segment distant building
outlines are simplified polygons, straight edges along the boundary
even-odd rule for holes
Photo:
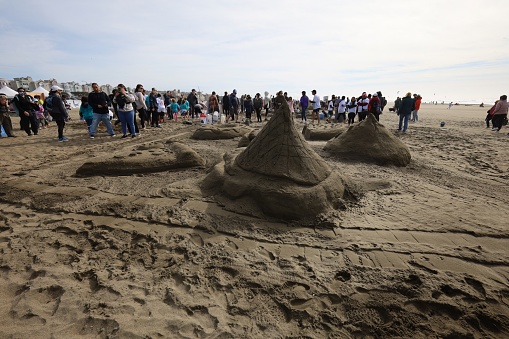
[[[27,76],[27,77],[14,78],[10,83],[9,87],[10,87],[15,90],[19,88],[23,88],[28,91],[34,90],[37,87],[31,77]]]

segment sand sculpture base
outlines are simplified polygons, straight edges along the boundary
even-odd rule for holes
[[[223,126],[219,127],[215,126],[203,126],[199,128],[195,131],[191,137],[191,139],[200,140],[212,140],[229,139],[233,139],[237,137],[241,137],[246,134],[247,134],[253,130],[248,127],[241,125],[230,124]]]

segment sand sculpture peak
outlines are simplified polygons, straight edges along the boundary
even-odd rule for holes
[[[383,125],[379,123],[373,115],[369,114],[367,118],[358,124],[351,127],[345,132],[328,142],[324,148],[327,151],[346,159],[352,159],[367,162],[373,162],[382,165],[388,165],[405,166],[409,164],[411,159],[410,151],[407,146]]]
[[[247,171],[274,177],[279,177],[288,179],[300,184],[309,185],[313,185],[323,181],[330,175],[331,169],[327,164],[315,151],[311,149],[301,133],[298,132],[293,122],[288,104],[283,99],[278,102],[280,106],[276,111],[271,119],[258,134],[245,150],[236,157],[235,163],[241,168]]]

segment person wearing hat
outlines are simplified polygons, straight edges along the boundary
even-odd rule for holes
[[[12,126],[12,122],[9,115],[9,110],[8,99],[6,95],[2,94],[0,94],[0,124],[3,128],[5,132],[8,137],[15,137],[15,136],[12,131],[13,130]]]
[[[369,102],[368,107],[368,111],[374,115],[377,120],[378,121],[379,121],[379,117],[381,113],[381,102],[378,96],[378,93],[373,93],[373,95]]]
[[[61,97],[62,89],[58,86],[55,85],[51,87],[49,95],[45,100],[44,107],[49,113],[57,125],[58,135],[58,142],[67,142],[68,138],[63,135],[63,131],[65,126],[65,121],[68,117],[67,110]]]

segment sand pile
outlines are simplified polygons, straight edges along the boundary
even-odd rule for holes
[[[382,165],[388,165],[405,166],[410,163],[411,157],[408,147],[391,133],[370,114],[367,119],[356,125],[350,127],[348,130],[327,143],[324,149],[329,152],[346,159],[359,160],[365,162],[373,162]]]
[[[307,124],[303,128],[302,133],[306,140],[317,141],[327,141],[340,135],[344,130],[339,127],[333,126],[330,128],[309,128]]]
[[[264,213],[274,217],[286,219],[296,219],[315,216],[320,213],[332,208],[337,208],[342,205],[342,200],[345,190],[344,182],[337,172],[333,172],[324,160],[314,152],[294,126],[287,103],[282,101],[281,105],[270,121],[259,133],[249,146],[238,155],[227,153],[224,157],[224,161],[218,164],[203,182],[203,188],[235,200],[240,199],[247,199],[249,205],[256,206]]]
[[[260,130],[252,130],[252,131],[242,136],[240,140],[239,139],[238,147],[247,147],[252,140],[256,137]]]
[[[237,137],[241,137],[246,134],[252,131],[252,129],[243,125],[239,125],[229,124],[221,127],[215,126],[203,126],[195,131],[191,137],[192,139],[199,140],[211,140],[232,139]]]
[[[112,157],[110,156],[97,160],[86,162],[76,170],[76,176],[84,177],[91,176],[114,176],[161,172],[170,170],[194,167],[204,165],[205,161],[189,146],[169,139],[166,143],[154,142],[137,146],[126,152],[122,151]]]

